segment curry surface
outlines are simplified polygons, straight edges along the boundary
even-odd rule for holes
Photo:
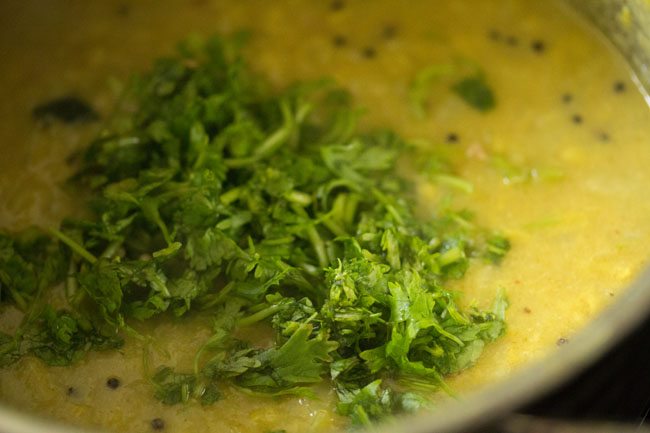
[[[146,68],[154,58],[169,53],[176,42],[190,34],[229,33],[244,27],[253,31],[246,55],[253,67],[280,87],[295,80],[331,76],[353,93],[359,105],[367,107],[364,125],[392,127],[408,137],[423,139],[453,156],[463,176],[475,186],[471,194],[456,194],[450,206],[471,208],[481,225],[499,229],[511,239],[513,249],[499,268],[476,262],[463,280],[451,283],[466,303],[487,306],[500,286],[506,290],[510,301],[507,336],[488,347],[476,366],[448,381],[452,387],[464,393],[496,381],[564,344],[636,277],[650,255],[650,113],[622,60],[601,38],[553,2],[514,0],[411,1],[375,0],[370,2],[161,0],[73,2],[58,0],[48,2],[16,0],[0,4],[0,227],[8,229],[53,225],[75,209],[75,199],[59,186],[72,169],[63,162],[69,153],[84,144],[97,132],[97,125],[38,127],[29,114],[34,106],[49,99],[72,93],[86,98],[106,117],[116,98],[117,81]],[[146,371],[162,363],[189,370],[194,352],[209,334],[209,318],[197,317],[148,325],[140,330],[154,336],[152,344],[129,339],[121,352],[92,354],[73,368],[49,368],[30,358],[0,372],[0,399],[8,405],[78,425],[124,432],[150,431],[152,418],[164,418],[166,431],[264,432],[280,429],[290,432],[316,432],[345,427],[346,422],[334,413],[334,393],[323,387],[320,400],[260,399],[229,388],[215,406],[164,406],[153,398]],[[463,58],[481,65],[497,96],[497,109],[484,115],[474,110],[440,84],[432,85],[427,115],[418,119],[408,102],[409,83],[421,69]],[[419,192],[425,217],[447,196],[447,189],[422,181]],[[20,317],[10,307],[1,312],[0,327],[10,331]],[[247,330],[260,343],[272,341],[263,329]],[[123,385],[113,391],[105,385],[108,377],[118,377]]]

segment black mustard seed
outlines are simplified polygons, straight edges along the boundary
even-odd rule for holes
[[[362,56],[367,59],[371,59],[375,57],[376,57],[377,52],[376,52],[375,48],[368,46],[369,47],[364,47],[361,52]]]
[[[106,386],[111,389],[117,389],[120,385],[120,381],[118,378],[114,377],[109,377],[106,382]]]
[[[606,132],[602,131],[600,132],[598,132],[597,136],[600,141],[604,143],[609,142],[611,139],[610,135]]]
[[[576,124],[581,124],[583,121],[583,117],[579,114],[574,114],[572,117],[572,122]]]
[[[546,47],[545,43],[541,40],[533,40],[531,44],[531,48],[535,53],[539,54],[543,53],[546,49]]]
[[[625,83],[621,81],[617,81],[616,83],[615,81],[613,88],[614,92],[619,93],[623,93],[626,89]]]
[[[501,33],[497,30],[496,29],[492,29],[488,31],[488,38],[494,41],[500,41],[502,37]]]
[[[573,95],[569,93],[566,93],[561,96],[562,102],[563,102],[567,104],[573,101]]]
[[[336,47],[342,47],[346,45],[347,45],[347,39],[345,36],[341,35],[335,35],[332,39],[332,44]]]
[[[453,133],[449,133],[446,137],[446,142],[449,143],[458,143],[459,141],[459,136],[455,133],[451,132]]]
[[[130,13],[130,7],[129,5],[125,3],[120,3],[116,9],[116,14],[121,17],[125,17],[129,15]]]
[[[342,10],[345,6],[345,2],[341,0],[333,0],[330,4],[330,10],[334,11],[338,11]]]
[[[163,419],[159,418],[154,418],[151,422],[150,424],[152,429],[157,431],[162,430],[165,428],[165,423]]]
[[[383,28],[382,35],[384,39],[394,39],[397,35],[397,27],[394,25],[387,25]]]

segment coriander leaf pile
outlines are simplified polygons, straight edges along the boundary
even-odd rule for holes
[[[413,151],[405,140],[390,131],[357,132],[358,113],[345,93],[325,83],[297,84],[281,92],[271,90],[244,65],[237,39],[214,38],[205,42],[185,41],[176,57],[158,60],[151,72],[131,82],[101,134],[77,157],[78,171],[70,182],[87,196],[90,218],[64,220],[59,228],[0,234],[0,303],[13,305],[25,314],[21,324],[14,334],[0,334],[0,364],[5,366],[31,355],[51,365],[70,365],[89,351],[119,349],[125,334],[137,334],[132,324],[159,316],[182,316],[199,312],[213,316],[213,334],[196,354],[193,371],[177,371],[162,365],[151,376],[152,393],[166,404],[194,401],[207,406],[221,398],[221,387],[234,386],[262,394],[311,396],[313,385],[329,380],[339,397],[338,411],[362,426],[391,414],[418,409],[432,390],[446,389],[443,377],[473,365],[485,345],[504,333],[505,297],[497,297],[493,311],[460,310],[454,294],[445,289],[445,280],[462,277],[471,260],[486,260],[497,264],[510,248],[506,238],[474,226],[464,213],[445,212],[428,221],[415,218],[412,186],[397,170],[397,161]],[[237,337],[237,329],[263,322],[275,330],[275,346],[263,349]],[[65,294],[63,302],[48,294],[57,288]]]

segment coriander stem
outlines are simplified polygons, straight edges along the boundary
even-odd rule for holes
[[[397,210],[386,196],[377,188],[372,188],[371,191],[374,197],[383,204],[386,209],[388,213],[392,215],[398,225],[403,225],[404,221],[402,217]]]
[[[327,266],[328,262],[328,256],[325,247],[324,243],[317,230],[314,225],[310,225],[307,231],[308,236],[316,254],[320,265],[323,269]]]
[[[77,292],[78,285],[75,276],[77,270],[74,261],[71,259],[68,267],[68,271],[65,282],[65,292],[66,298],[68,302],[73,303],[71,301],[73,297]]]
[[[114,256],[124,241],[122,240],[115,240],[110,243],[102,253],[100,257],[110,259]]]
[[[265,140],[255,150],[249,157],[225,159],[224,162],[227,167],[236,168],[242,167],[264,159],[270,156],[274,153],[291,138],[296,128],[296,117],[291,111],[291,109],[287,101],[281,101],[280,108],[283,119],[283,124]],[[299,113],[301,116],[307,114]]]
[[[210,300],[202,305],[202,309],[208,309],[213,307],[219,304],[230,292],[235,286],[234,282],[231,281],[225,285],[216,295],[212,296]]]
[[[441,267],[447,266],[465,259],[466,258],[465,253],[460,247],[456,246],[440,254],[438,258],[438,262]]]
[[[50,228],[49,227],[48,231],[66,245],[72,250],[80,256],[88,261],[89,263],[94,264],[97,262],[97,258],[77,242],[62,232],[56,229]]]
[[[284,308],[280,305],[273,305],[255,313],[238,321],[237,324],[239,326],[248,326],[260,321],[274,314]]]
[[[19,309],[24,312],[28,309],[28,305],[26,300],[24,298],[20,293],[20,292],[8,286],[9,287],[7,287],[14,301],[18,306]]]
[[[344,224],[348,226],[352,226],[353,225],[358,206],[360,200],[360,196],[356,193],[352,193],[348,195],[348,196],[345,202],[344,213]]]
[[[331,214],[327,214],[320,217],[322,224],[326,227],[336,236],[348,236],[348,234],[344,228],[331,218]]]
[[[232,203],[239,198],[242,192],[242,188],[240,187],[234,187],[222,193],[220,197],[220,201],[225,204],[228,205]]]
[[[474,187],[472,183],[468,181],[457,176],[448,175],[444,174],[440,174],[435,177],[435,180],[439,183],[451,187],[466,193],[471,193],[474,191]]]

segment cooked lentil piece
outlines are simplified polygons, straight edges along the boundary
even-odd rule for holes
[[[561,346],[566,344],[570,341],[566,338],[562,337],[563,338],[559,338],[556,343],[557,346]]]

